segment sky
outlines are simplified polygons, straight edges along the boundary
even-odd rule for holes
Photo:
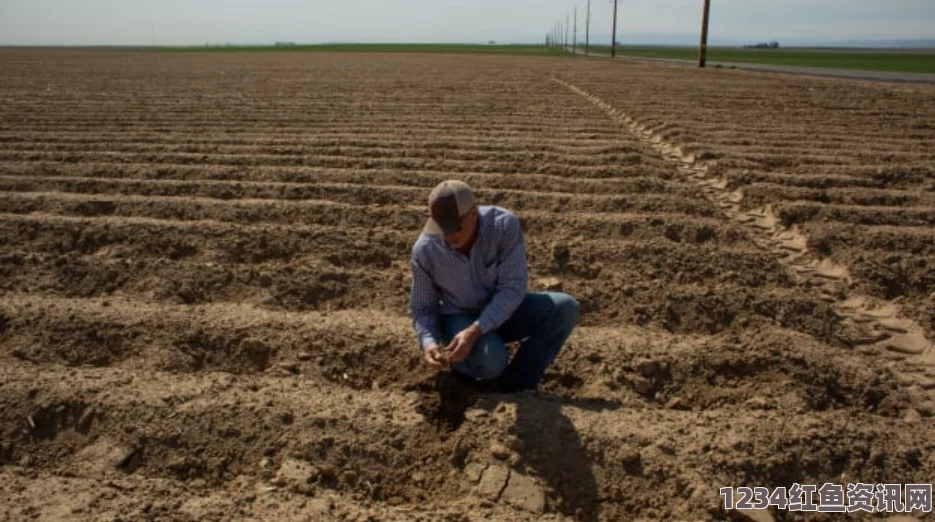
[[[532,42],[543,40],[550,27],[578,7],[579,32],[583,40],[587,0],[269,0],[0,0],[0,45],[152,45],[195,45],[231,43],[257,44],[287,41],[306,43],[341,42],[388,42],[411,43],[440,42]],[[751,43],[770,40],[813,43],[873,39],[935,39],[935,0],[711,0],[711,43]],[[618,42],[637,43],[649,39],[695,39],[699,31],[703,0],[619,0]],[[591,34],[609,39],[612,17],[612,0],[591,0]]]

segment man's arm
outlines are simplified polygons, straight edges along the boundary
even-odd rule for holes
[[[528,281],[528,268],[524,240],[519,220],[514,215],[505,220],[504,229],[498,254],[498,276],[496,293],[482,312],[477,322],[482,335],[497,329],[506,322],[523,301],[526,293]]]
[[[410,312],[421,350],[433,345],[440,344],[441,334],[439,322],[440,308],[439,304],[440,298],[439,293],[429,274],[414,256],[411,261],[412,269],[412,281],[410,297]]]

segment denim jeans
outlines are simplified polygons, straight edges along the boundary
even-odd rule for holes
[[[453,370],[469,378],[477,380],[499,379],[500,389],[507,393],[537,388],[547,368],[555,358],[577,323],[579,316],[579,304],[568,294],[546,292],[542,293],[527,293],[523,301],[510,318],[496,330],[481,336],[466,360],[452,365]],[[476,321],[478,316],[460,314],[441,316],[441,325],[445,336],[450,339]],[[511,362],[505,344],[526,338]]]

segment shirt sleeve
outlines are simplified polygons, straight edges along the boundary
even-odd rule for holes
[[[413,253],[411,264],[412,268],[412,282],[410,296],[410,313],[419,344],[422,350],[433,344],[439,343],[441,338],[439,319],[440,309],[440,297],[439,292],[428,273]]]
[[[524,240],[519,220],[511,214],[504,222],[504,226],[498,252],[498,264],[497,285],[495,293],[491,300],[482,312],[477,322],[483,334],[497,329],[509,319],[525,298],[528,281],[528,270]]]

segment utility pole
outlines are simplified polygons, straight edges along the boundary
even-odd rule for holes
[[[566,53],[568,49],[568,43],[570,43],[571,39],[570,40],[571,31],[570,22],[571,18],[570,15],[566,14],[566,37],[565,41]]]
[[[587,6],[586,25],[586,36],[585,55],[588,56],[589,54],[589,33],[591,14],[591,0],[588,0]]]
[[[573,54],[576,54],[577,50],[577,26],[578,28],[577,21],[577,4],[574,10],[574,33],[572,49]]]
[[[615,57],[616,43],[616,34],[617,20],[618,4],[618,0],[613,0],[614,4],[613,17],[612,32],[612,36],[611,57],[613,58]]]
[[[706,64],[706,57],[708,34],[709,20],[710,4],[710,0],[704,0],[704,7],[702,25],[700,46],[699,65],[700,68],[704,68]]]

